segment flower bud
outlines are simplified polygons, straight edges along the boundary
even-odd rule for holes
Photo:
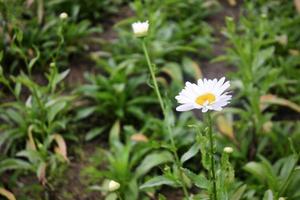
[[[68,18],[68,14],[65,12],[64,12],[60,14],[59,17],[61,20],[64,20]]]
[[[52,68],[56,67],[56,63],[55,62],[51,62],[50,65],[51,69]]]
[[[262,13],[261,16],[263,18],[267,18],[267,14],[266,13]]]
[[[148,31],[149,25],[148,21],[144,21],[146,22],[137,22],[132,24],[132,28],[134,33],[136,37],[142,37],[147,35]]]
[[[120,184],[117,182],[113,180],[110,180],[108,186],[108,190],[111,192],[118,190],[120,188]]]
[[[231,147],[225,147],[223,150],[224,152],[229,154],[233,152],[233,148]]]

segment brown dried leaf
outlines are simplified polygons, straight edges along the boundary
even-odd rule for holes
[[[34,2],[34,0],[26,0],[26,4],[25,2],[27,8],[30,8]]]
[[[194,63],[193,65],[192,65],[195,71],[195,79],[197,80],[203,77],[203,76],[200,65],[195,62]]]
[[[268,121],[264,123],[263,126],[263,132],[267,133],[271,132],[273,125],[274,124],[270,121]]]
[[[234,6],[236,6],[237,3],[236,0],[228,0],[229,5]]]
[[[232,120],[231,120],[227,118],[223,115],[219,115],[216,120],[219,131],[224,135],[234,142],[237,143],[237,142],[234,135]]]
[[[44,15],[44,2],[43,0],[39,0],[38,2],[37,11],[38,22],[40,25],[43,21]]]
[[[300,13],[300,0],[294,0],[294,4],[298,13]]]
[[[293,110],[300,113],[300,106],[295,103],[292,102],[286,99],[275,96],[277,95],[268,94],[260,97],[260,108],[261,110],[265,110],[270,104],[274,104],[282,106],[288,107]]]
[[[28,138],[26,146],[28,148],[26,149],[35,150],[37,149],[33,138],[32,131],[33,127],[31,124],[28,128]]]
[[[47,183],[46,174],[46,166],[47,168],[46,162],[45,164],[44,162],[40,164],[38,169],[37,174],[39,181],[44,187],[46,183]]]
[[[300,51],[296,49],[289,49],[289,54],[293,56],[299,56],[300,55]]]
[[[140,133],[138,133],[133,135],[132,134],[131,139],[132,141],[141,142],[148,142],[149,140],[146,136]]]
[[[60,134],[54,134],[53,137],[56,142],[58,145],[58,146],[54,148],[56,149],[54,149],[56,153],[61,155],[65,160],[65,161],[69,162],[69,159],[67,157],[67,146],[64,139],[63,138]]]
[[[13,195],[14,194],[9,191],[3,188],[0,188],[0,195],[4,196],[5,197],[9,200],[16,200],[15,196]]]

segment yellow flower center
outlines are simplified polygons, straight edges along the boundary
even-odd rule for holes
[[[205,94],[198,96],[195,101],[196,101],[196,103],[202,106],[203,106],[205,102],[208,102],[209,104],[215,101],[215,99],[216,99],[214,94],[210,93],[205,93]]]

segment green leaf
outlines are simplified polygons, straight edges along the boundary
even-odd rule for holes
[[[197,143],[195,143],[187,152],[182,155],[181,159],[180,159],[182,164],[193,157],[198,153],[200,149],[200,145]]]
[[[272,191],[271,190],[267,190],[264,195],[263,200],[274,200],[274,196]]]
[[[6,112],[6,113],[9,117],[9,118],[18,124],[22,124],[24,122],[24,118],[19,114],[21,113],[14,111],[16,110],[11,109],[7,109]]]
[[[201,160],[202,164],[205,169],[210,170],[210,161],[209,157],[210,158],[209,154],[207,150],[207,145],[209,142],[208,138],[207,137],[203,135],[199,135],[197,139],[197,141],[200,145],[201,157],[202,155]]]
[[[47,115],[48,121],[49,123],[53,121],[57,114],[60,112],[66,107],[67,103],[64,101],[59,101],[49,108]]]
[[[16,169],[29,170],[31,167],[31,165],[27,162],[20,159],[8,158],[10,159],[6,159],[0,162],[0,174],[5,171],[8,170],[18,170]]]
[[[87,107],[80,110],[78,112],[76,116],[76,118],[77,120],[86,118],[87,117],[94,113],[97,108],[97,106],[93,106],[91,107]]]
[[[154,167],[159,165],[165,163],[173,161],[173,157],[171,153],[167,151],[160,151],[162,152],[158,152],[152,153],[146,156],[139,166],[137,167],[135,175],[138,178],[144,175]]]
[[[29,161],[33,163],[39,160],[42,160],[42,158],[39,153],[38,151],[34,150],[25,150],[18,152],[16,155],[19,157],[24,157],[28,159]]]
[[[210,183],[207,179],[203,174],[196,174],[189,170],[185,168],[183,168],[183,171],[189,179],[191,179],[194,184],[199,188],[204,189],[208,189],[210,184]]]
[[[17,82],[15,85],[14,91],[14,95],[17,97],[19,97],[21,92],[22,87],[21,83]]]
[[[53,80],[51,84],[52,88],[55,88],[57,84],[63,80],[64,78],[65,80],[65,77],[69,74],[70,70],[71,69],[68,69],[63,72],[59,74],[56,74],[56,75]]]
[[[93,139],[102,133],[103,133],[103,132],[105,129],[105,127],[101,127],[99,128],[95,128],[91,130],[86,134],[85,139],[87,141],[89,141]]]
[[[233,200],[241,200],[243,196],[244,192],[245,193],[247,186],[248,185],[243,185],[239,187],[233,194],[230,199]]]
[[[167,177],[163,176],[157,176],[155,177],[154,177],[146,182],[140,186],[140,189],[142,189],[154,187],[164,185],[175,186],[178,184],[175,181]]]
[[[184,72],[188,74],[188,75],[192,77],[196,80],[197,80],[202,77],[202,73],[200,67],[196,62],[191,59],[187,57],[184,57],[182,63]]]
[[[262,182],[264,182],[267,178],[266,176],[267,172],[265,170],[264,166],[260,163],[258,163],[253,161],[248,163],[242,168],[246,171],[250,173],[256,177],[256,178]]]
[[[274,47],[272,47],[265,49],[260,51],[260,52],[256,54],[256,56],[253,61],[252,67],[253,71],[259,70],[257,69],[262,66],[267,60],[268,59],[272,56],[275,49]]]
[[[34,58],[30,60],[28,67],[29,72],[31,73],[32,69],[34,65],[40,57],[40,52],[37,47],[34,46],[35,51],[37,55],[36,54],[36,58],[35,56]]]
[[[120,140],[120,122],[121,121],[117,120],[112,127],[109,134],[109,138],[110,144],[114,144],[113,143]]]
[[[179,66],[177,63],[167,63],[166,66],[161,69],[161,71],[167,74],[171,77],[173,81],[175,81],[179,83],[183,83],[183,79],[180,67]]]

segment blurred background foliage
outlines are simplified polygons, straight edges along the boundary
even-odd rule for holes
[[[219,77],[226,71],[231,82],[234,98],[228,109],[214,115],[215,123],[214,131],[218,142],[217,152],[219,166],[225,168],[232,179],[226,185],[226,199],[277,199],[281,196],[291,200],[300,199],[299,151],[300,133],[300,78],[300,61],[299,2],[287,0],[248,0],[244,1],[188,0],[143,0],[0,0],[0,66],[0,103],[0,195],[14,194],[17,199],[74,199],[76,195],[83,199],[117,199],[119,194],[125,199],[173,199],[169,188],[179,188],[178,173],[170,161],[174,159],[170,151],[166,123],[172,124],[179,155],[184,165],[186,182],[196,199],[207,199],[207,181],[204,176],[205,172],[203,141],[194,147],[195,140],[199,141],[199,133],[205,128],[200,113],[173,113],[176,103],[174,98],[187,80],[192,81],[208,76],[215,65],[222,65],[222,72],[217,72]],[[150,32],[146,39],[155,68],[161,90],[168,108],[169,121],[163,121],[158,102],[153,91],[139,39],[132,35],[131,22],[149,20]],[[110,179],[120,182],[122,186],[118,192],[109,192],[107,183]],[[225,146],[233,147],[234,151],[228,158],[222,151]],[[226,9],[235,11],[236,17],[227,16]],[[234,178],[230,167],[229,160],[234,168]],[[65,11],[67,18],[59,17]],[[69,185],[74,180],[73,190]]]

